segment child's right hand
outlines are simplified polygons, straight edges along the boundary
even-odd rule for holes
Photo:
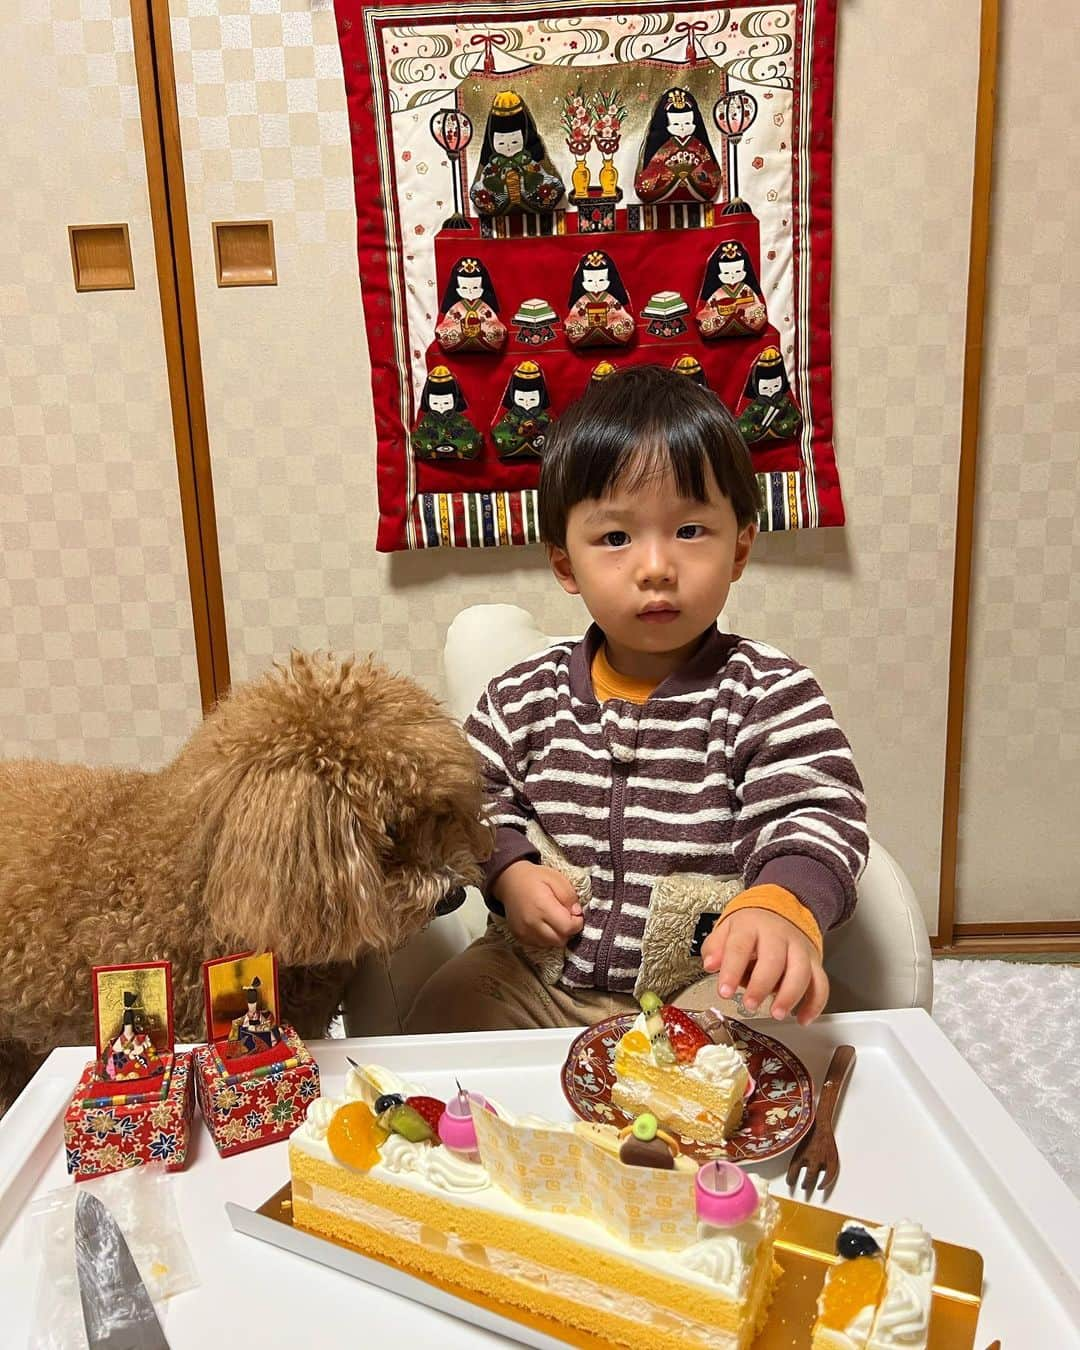
[[[493,895],[504,907],[508,926],[516,939],[525,946],[542,947],[562,947],[583,927],[583,912],[574,887],[568,878],[553,869],[525,860],[519,860],[508,867],[500,874],[492,888]]]

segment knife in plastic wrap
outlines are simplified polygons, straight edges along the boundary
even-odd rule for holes
[[[81,1190],[76,1199],[74,1234],[77,1273],[85,1327],[90,1350],[170,1350],[152,1301],[135,1264],[125,1239],[108,1208],[96,1196]]]

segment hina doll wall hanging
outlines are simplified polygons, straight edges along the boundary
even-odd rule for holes
[[[627,345],[634,338],[635,324],[629,309],[630,299],[613,260],[606,252],[593,250],[581,259],[574,273],[569,293],[569,309],[564,321],[567,340],[573,348]]]
[[[783,0],[722,6],[706,0],[543,0],[528,8],[512,0],[335,0],[355,169],[359,262],[369,350],[377,443],[378,548],[493,547],[537,540],[536,486],[549,425],[608,368],[652,362],[701,382],[743,419],[764,495],[763,530],[841,524],[843,511],[833,452],[830,336],[832,107],[835,0]]]
[[[452,267],[435,332],[439,346],[446,353],[473,351],[484,352],[498,352],[506,342],[507,331],[498,314],[498,301],[488,270],[478,258],[464,257]]]
[[[543,373],[536,361],[526,360],[516,367],[507,386],[502,402],[502,411],[492,429],[492,436],[499,459],[506,460],[531,457],[537,459],[541,457],[551,424],[550,401]]]

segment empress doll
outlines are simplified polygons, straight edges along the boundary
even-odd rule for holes
[[[565,194],[564,184],[550,161],[531,114],[520,96],[511,89],[496,94],[488,117],[477,171],[470,192],[471,201],[481,216],[503,216],[513,212],[554,210],[562,202]]]
[[[708,388],[707,380],[703,369],[698,359],[689,353],[676,358],[672,365],[672,370],[676,373],[684,376],[700,386]]]
[[[753,363],[744,392],[744,398],[748,401],[739,415],[739,427],[747,444],[752,448],[765,448],[765,442],[790,440],[798,434],[802,424],[801,413],[792,395],[782,356],[778,348],[770,345],[762,351]]]
[[[709,339],[751,336],[763,332],[768,322],[763,294],[750,257],[742,242],[729,240],[720,244],[708,260],[696,315],[696,322],[703,337]]]
[[[542,370],[536,362],[527,360],[520,363],[513,372],[502,400],[503,411],[493,425],[492,434],[498,456],[502,460],[538,458],[543,454],[552,420],[549,408],[549,397]]]
[[[688,89],[676,87],[666,91],[655,106],[640,153],[635,180],[635,191],[642,202],[649,204],[675,202],[709,202],[715,199],[722,185],[722,172],[714,155],[702,115],[693,94]]]
[[[446,366],[439,365],[431,370],[422,391],[419,417],[411,435],[411,446],[417,459],[431,461],[476,459],[481,449],[481,435],[469,419],[463,415],[467,405],[457,380]]]
[[[569,310],[563,322],[569,344],[574,347],[626,345],[633,339],[634,321],[630,311],[630,300],[612,259],[603,251],[595,251],[583,256],[574,274],[569,294]]]
[[[146,1029],[144,1015],[138,1003],[138,993],[126,991],[122,994],[124,1008],[121,1030],[109,1046],[104,1066],[105,1077],[116,1081],[155,1075],[159,1071],[158,1054]]]
[[[508,331],[498,316],[498,302],[490,276],[484,264],[476,257],[465,257],[456,262],[451,270],[435,331],[436,339],[441,349],[447,353],[473,351],[497,352],[504,346]]]

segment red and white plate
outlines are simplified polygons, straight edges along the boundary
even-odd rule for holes
[[[794,1147],[812,1126],[814,1110],[813,1081],[804,1064],[788,1047],[750,1024],[728,1019],[727,1024],[745,1057],[755,1088],[745,1106],[742,1126],[725,1142],[691,1139],[674,1132],[682,1150],[703,1163],[715,1159],[753,1163],[777,1156]],[[612,1124],[620,1128],[631,1123],[631,1117],[611,1102],[611,1091],[615,1080],[614,1055],[616,1044],[635,1022],[635,1014],[626,1012],[586,1028],[571,1045],[560,1075],[564,1093],[574,1112],[584,1120]]]

